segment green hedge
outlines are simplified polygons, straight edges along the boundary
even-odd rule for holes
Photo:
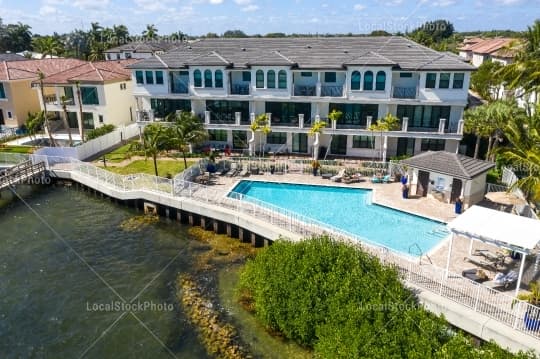
[[[91,140],[99,137],[114,131],[115,127],[115,126],[111,124],[107,124],[100,127],[90,130],[86,132],[86,138],[87,140]]]
[[[379,260],[362,251],[334,241],[324,236],[297,243],[279,241],[259,253],[255,259],[247,263],[241,274],[239,289],[241,300],[255,311],[256,318],[271,331],[276,331],[306,347],[313,348],[316,357],[327,358],[485,358],[512,358],[511,354],[492,344],[477,349],[462,334],[454,334],[443,318],[437,317],[423,309],[412,292],[403,286],[395,269],[381,264]],[[532,355],[520,354],[519,358],[532,358]]]

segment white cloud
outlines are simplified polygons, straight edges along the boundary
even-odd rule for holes
[[[435,1],[431,2],[431,6],[440,7],[445,7],[450,6],[455,4],[457,2],[454,0],[441,0],[439,1]]]
[[[361,11],[365,9],[366,7],[364,5],[360,4],[355,4],[354,6],[354,10],[357,11]]]
[[[160,1],[150,0],[134,0],[135,3],[142,12],[149,12],[147,11],[154,12],[160,11],[167,12],[172,12],[176,9],[168,6],[167,3],[172,3],[177,1],[173,0],[164,0]]]
[[[209,0],[209,3],[215,5],[217,5],[223,3],[223,0]]]
[[[75,0],[72,4],[73,6],[78,8],[82,10],[100,10],[104,9],[108,6],[110,1],[108,0]]]
[[[246,12],[253,12],[258,10],[259,8],[260,7],[254,4],[251,4],[247,6],[242,8],[241,11]]]
[[[234,2],[238,5],[247,5],[251,3],[251,0],[234,0]]]
[[[55,7],[48,5],[43,5],[45,6],[41,6],[39,10],[39,14],[42,16],[49,16],[57,13],[58,11]]]
[[[514,5],[522,2],[522,0],[496,0],[496,2],[502,5],[508,6],[510,5]]]

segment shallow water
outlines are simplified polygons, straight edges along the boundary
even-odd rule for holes
[[[187,239],[186,228],[177,223],[161,221],[134,231],[126,231],[119,226],[124,221],[139,214],[135,211],[69,188],[51,188],[32,191],[21,185],[17,190],[23,194],[33,212],[22,201],[8,201],[5,192],[0,204],[0,358],[9,358],[203,358],[208,357],[195,332],[176,303],[175,294],[175,281],[177,274],[190,270],[193,250],[197,244]],[[143,308],[105,308],[112,303],[124,303],[140,303]],[[37,216],[42,216],[45,224]]]

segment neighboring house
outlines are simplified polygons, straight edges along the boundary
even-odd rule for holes
[[[32,51],[29,51],[27,50],[16,54],[26,57],[28,57],[31,59],[54,58],[60,58],[59,56],[53,55],[46,55],[46,56],[41,53]]]
[[[132,42],[109,49],[105,51],[105,59],[108,60],[141,59],[148,58],[155,54],[162,54],[167,51],[172,49],[177,46],[182,45],[182,41],[168,40],[145,40],[147,41]]]
[[[138,61],[133,59],[131,60],[91,62],[83,62],[77,66],[48,76],[43,81],[44,87],[50,95],[45,96],[46,109],[49,113],[54,112],[59,120],[64,114],[62,97],[64,97],[68,118],[69,127],[74,129],[78,128],[79,114],[79,102],[77,92],[77,83],[79,84],[82,103],[82,121],[84,129],[93,129],[108,123],[117,126],[133,121],[134,101],[132,94],[131,72],[124,67]],[[40,102],[42,109],[44,104]]]
[[[469,207],[483,199],[486,185],[486,176],[488,171],[496,165],[492,162],[484,161],[458,154],[442,151],[429,151],[401,161],[401,164],[409,167],[408,173],[410,181],[410,194],[421,196],[426,196],[430,195],[447,203],[453,203],[457,198],[462,197],[464,206]]]
[[[508,48],[511,43],[516,41],[516,39],[510,38],[503,38],[481,39],[476,38],[473,40],[468,40],[468,42],[464,42],[463,46],[459,48],[459,56],[471,62],[475,67],[479,67],[484,61],[491,60],[495,62],[499,62],[505,65],[511,63],[515,54]]]
[[[411,155],[428,150],[457,151],[463,129],[463,111],[466,105],[471,72],[475,68],[454,56],[435,51],[402,37],[348,37],[344,38],[283,38],[207,39],[187,44],[161,55],[156,55],[129,66],[133,70],[134,94],[137,103],[138,120],[162,119],[171,112],[182,110],[192,111],[203,119],[210,135],[210,141],[222,145],[226,143],[235,149],[246,149],[250,140],[259,148],[259,140],[269,149],[301,154],[311,154],[314,140],[308,133],[313,121],[324,120],[333,109],[341,111],[344,116],[334,125],[329,123],[320,139],[320,144],[330,150],[321,153],[369,158],[384,157],[379,148],[389,156]],[[387,147],[381,146],[382,135],[369,130],[370,124],[389,113],[396,115],[401,121],[399,130],[387,133]],[[249,126],[255,115],[270,113],[272,131],[266,135],[251,137]]]
[[[18,54],[12,53],[6,52],[8,53],[0,53],[0,62],[7,61],[23,61],[28,59],[23,56]]]
[[[74,59],[54,59],[32,60],[18,61],[0,61],[0,125],[4,125],[11,128],[17,128],[25,124],[29,112],[33,112],[40,111],[40,96],[38,92],[32,89],[32,82],[38,79],[38,73],[41,72],[46,76],[80,65],[85,61]]]

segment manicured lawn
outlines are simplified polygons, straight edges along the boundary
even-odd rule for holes
[[[117,167],[107,166],[107,170],[120,174],[127,174],[144,173],[154,175],[154,168],[152,159],[149,158],[148,160],[137,160],[132,162],[128,165],[121,167]],[[183,160],[158,160],[158,173],[161,177],[165,177],[168,174],[174,176],[184,170],[184,165]],[[188,162],[188,166],[192,166],[193,162]]]
[[[0,152],[17,153],[28,154],[33,153],[34,149],[33,147],[27,146],[23,146],[11,145],[1,146],[0,144]]]
[[[117,163],[122,161],[126,159],[126,155],[129,151],[131,144],[129,143],[125,145],[124,145],[105,155],[107,161],[114,162],[112,163]]]

